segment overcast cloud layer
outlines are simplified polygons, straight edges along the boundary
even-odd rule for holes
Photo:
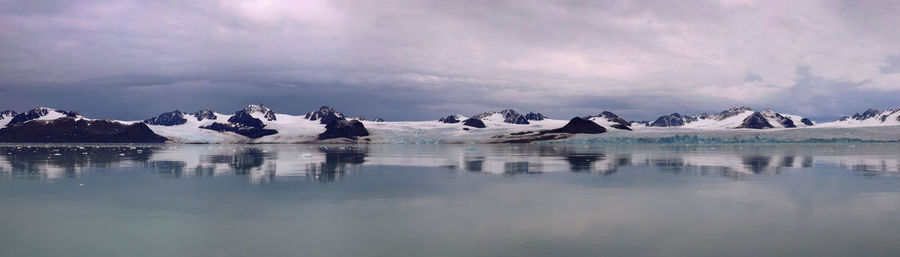
[[[539,111],[559,119],[611,110],[630,119],[651,119],[666,113],[712,112],[734,106],[748,105],[825,120],[872,108],[900,108],[900,4],[896,1],[755,1],[751,0],[630,2],[626,1],[487,1],[277,1],[86,1],[0,0],[0,107],[21,110],[40,105],[77,110],[90,117],[141,119],[178,108],[188,112],[207,107],[231,113],[249,103],[263,103],[285,113],[300,114],[328,104],[350,115],[380,116],[390,120],[425,120],[452,113],[467,114],[510,107],[525,111]]]

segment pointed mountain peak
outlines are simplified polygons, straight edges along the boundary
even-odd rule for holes
[[[209,109],[204,109],[191,114],[199,121],[201,121],[205,119],[211,120],[215,120],[218,118],[217,117],[214,110]]]
[[[276,112],[270,108],[265,106],[261,104],[251,104],[246,107],[243,111],[244,112],[251,115],[255,113],[262,114],[263,114],[267,121],[272,121],[276,120],[276,115],[275,117]]]
[[[307,119],[315,121],[315,120],[319,120],[321,124],[328,124],[335,120],[345,120],[345,115],[328,106],[321,106],[318,110],[307,113],[305,117]]]
[[[185,114],[179,110],[163,113],[155,117],[147,119],[142,122],[148,125],[172,126],[184,124],[188,121],[184,117]]]

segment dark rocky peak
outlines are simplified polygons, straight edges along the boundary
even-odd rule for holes
[[[215,111],[208,109],[204,109],[199,111],[192,114],[198,121],[207,120],[216,120],[217,118]]]
[[[765,116],[759,112],[755,112],[751,114],[751,115],[744,119],[741,125],[736,128],[760,129],[775,128],[768,121]]]
[[[853,117],[850,118],[857,120],[863,120],[867,119],[872,118],[880,114],[882,112],[879,110],[870,108],[861,114],[857,113],[851,116]]]
[[[261,128],[266,127],[262,120],[254,117],[245,110],[237,112],[228,119],[228,122],[232,124],[244,127],[253,128]]]
[[[625,130],[630,130],[631,123],[627,121],[615,114],[608,111],[604,111],[599,114],[594,116],[585,117],[584,119],[590,119],[594,118],[601,119],[606,119],[607,121],[616,123],[612,127]]]
[[[372,121],[376,122],[384,122],[385,120],[379,117],[378,117]]]
[[[363,116],[357,116],[350,118],[351,120],[366,121],[367,119]]]
[[[368,131],[367,131],[362,122],[358,120],[333,120],[325,126],[326,130],[325,132],[321,133],[318,137],[319,140],[338,138],[357,139],[360,137],[364,137],[369,135]]]
[[[497,112],[487,112],[473,116],[472,118],[481,120],[485,118],[489,117],[495,114],[500,114],[504,118],[503,122],[507,123],[516,124],[530,124],[527,119],[516,111],[512,109],[507,109]]]
[[[346,120],[343,114],[339,112],[328,106],[322,106],[317,110],[306,114],[305,118],[311,120],[316,121],[314,120],[319,120],[321,124],[328,124],[335,120]]]
[[[69,111],[57,110],[49,108],[43,107],[38,107],[25,112],[16,114],[10,121],[7,125],[8,127],[24,123],[51,114],[51,112],[62,114],[63,116],[73,118],[78,117],[78,113],[73,111]]]
[[[801,121],[804,125],[810,126],[814,126],[814,124],[810,119],[806,118],[802,118]]]
[[[272,121],[276,120],[276,112],[273,110],[265,106],[260,104],[261,105],[249,105],[242,111],[248,114],[250,114],[259,113],[264,115],[264,116],[268,121]]]
[[[773,111],[774,110],[768,109],[766,109],[762,112],[760,112],[761,115],[769,119],[773,119],[774,120],[779,124],[786,128],[793,128],[797,127],[795,123],[791,119]]]
[[[452,124],[453,123],[457,123],[461,122],[461,119],[463,119],[463,116],[458,114],[454,114],[449,116],[440,118],[438,121],[444,123],[448,123]]]
[[[697,118],[690,116],[685,116],[678,113],[674,113],[662,116],[653,121],[648,124],[648,126],[653,127],[678,127],[697,120]]]
[[[714,115],[710,115],[710,117],[718,120],[722,120],[738,115],[747,111],[752,111],[751,107],[743,106],[741,107],[734,107]]]
[[[598,134],[606,132],[605,128],[588,119],[583,118],[579,117],[573,117],[567,124],[560,128],[556,129],[543,131],[542,133],[557,133],[580,134]]]
[[[155,117],[148,119],[144,120],[143,123],[150,125],[170,126],[181,125],[187,123],[187,119],[184,118],[185,114],[178,110],[169,112],[163,113]]]
[[[464,126],[468,126],[478,128],[485,128],[486,126],[480,119],[472,118],[468,118],[470,119],[466,119],[463,123]]]
[[[540,113],[529,112],[529,113],[525,115],[525,119],[527,120],[531,120],[538,121],[546,119],[548,117]]]

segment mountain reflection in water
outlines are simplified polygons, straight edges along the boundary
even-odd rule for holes
[[[573,172],[611,175],[628,166],[652,167],[663,173],[709,175],[744,178],[759,174],[777,174],[795,168],[808,168],[817,165],[830,165],[865,175],[895,176],[900,169],[900,157],[896,154],[897,144],[724,145],[574,145],[4,145],[0,146],[0,175],[5,179],[41,179],[48,180],[78,176],[87,171],[114,170],[118,168],[141,167],[161,175],[173,177],[236,175],[247,177],[250,182],[265,183],[277,179],[303,178],[321,182],[339,181],[348,174],[362,171],[362,167],[371,166],[378,167],[387,166],[438,167],[459,171],[503,174],[511,176],[549,172]]]

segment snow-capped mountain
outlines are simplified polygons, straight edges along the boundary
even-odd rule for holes
[[[348,121],[343,114],[328,106],[324,106],[303,116],[283,114],[263,105],[249,105],[243,109],[238,111],[231,115],[227,115],[208,110],[202,110],[190,115],[179,111],[170,112],[144,121],[156,133],[166,137],[174,142],[191,143],[301,143],[314,142],[321,139],[343,138],[354,139],[368,134],[360,132],[361,120]],[[326,132],[327,125],[345,120],[347,122],[334,124],[332,131],[325,138],[319,137]],[[362,131],[366,130],[363,125]]]
[[[8,121],[5,117],[1,122],[4,126],[0,127],[0,128],[22,124],[34,120],[53,120],[64,117],[77,118],[82,118],[77,112],[60,110],[43,107],[38,107],[22,113],[18,113],[10,117]],[[4,111],[4,115],[16,113],[12,111]]]
[[[827,127],[858,127],[881,126],[893,126],[900,125],[900,109],[890,109],[882,111],[880,110],[870,108],[862,113],[856,113],[850,116],[844,116],[834,121],[820,124],[820,126]]]
[[[717,113],[704,113],[696,115],[682,115],[678,113],[674,113],[660,117],[647,125],[649,127],[678,127],[689,128],[712,129],[739,128],[750,129],[787,128],[807,127],[816,125],[810,120],[801,116],[786,114],[781,114],[768,109],[761,112],[755,111],[748,107],[739,107],[730,109]]]
[[[525,116],[520,114],[516,111],[512,109],[507,109],[497,112],[487,112],[476,115],[471,118],[486,121],[493,121],[491,122],[500,121],[512,124],[529,124],[528,120]],[[544,115],[540,115],[541,117]]]
[[[604,111],[597,115],[584,117],[584,118],[592,121],[602,126],[622,130],[631,130],[631,123],[627,121],[615,114],[608,111]]]
[[[0,112],[0,137],[0,142],[33,142],[48,143],[63,142],[80,143],[84,142],[105,143],[154,143],[165,142],[167,139],[152,132],[145,124],[110,120],[98,120],[85,118],[73,111],[66,111],[43,107],[38,107],[22,113],[16,113],[12,111]]]
[[[311,120],[316,121],[314,120],[319,120],[321,124],[327,124],[335,120],[344,120],[345,118],[344,114],[341,113],[328,106],[321,106],[318,110],[310,112],[305,115],[305,119]]]

